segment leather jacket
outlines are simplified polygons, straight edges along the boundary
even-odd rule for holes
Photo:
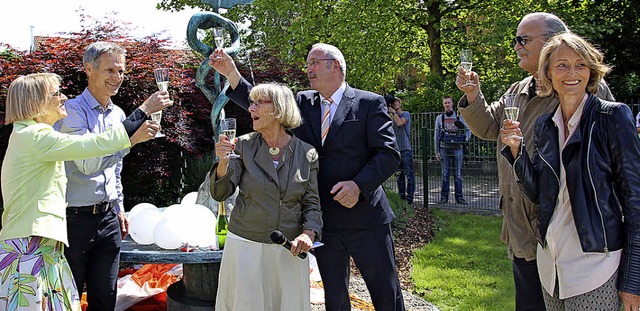
[[[535,124],[534,154],[531,160],[525,148],[520,148],[520,153],[514,161],[508,146],[501,152],[513,165],[521,190],[533,202],[539,204],[539,228],[537,238],[542,247],[546,247],[546,233],[557,202],[560,182],[559,178],[561,161],[566,171],[566,181],[574,220],[583,252],[597,252],[604,253],[623,249],[619,270],[618,289],[636,295],[640,294],[640,143],[631,110],[624,104],[605,101],[589,94],[582,113],[578,128],[568,140],[561,155],[558,138],[558,128],[552,119],[553,113],[541,116]]]

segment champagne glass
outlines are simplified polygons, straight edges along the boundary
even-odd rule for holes
[[[461,67],[462,67],[468,76],[471,71],[472,69],[473,58],[472,57],[473,55],[472,50],[468,49],[464,49],[460,51],[460,55]],[[475,86],[475,82],[474,84],[469,78],[463,86],[462,84],[463,87],[468,86]]]
[[[236,136],[236,119],[234,118],[228,118],[221,120],[221,127],[224,135],[228,137],[231,142],[233,142]],[[230,158],[239,158],[240,156],[232,152],[230,152],[227,157]]]
[[[518,103],[516,100],[516,94],[504,94],[504,104],[505,118],[516,122],[519,114],[519,108]],[[511,135],[506,139],[511,139],[522,140],[524,137],[513,134],[515,135]]]
[[[160,91],[163,92],[167,91],[169,82],[169,68],[158,68],[154,70],[154,76],[157,84]],[[159,124],[160,124],[162,117],[162,110],[151,114],[151,119]],[[155,136],[157,138],[161,137],[165,137],[167,135],[157,132]]]
[[[224,27],[214,27],[213,30],[215,44],[217,48],[224,48],[225,39],[226,35],[226,31]]]

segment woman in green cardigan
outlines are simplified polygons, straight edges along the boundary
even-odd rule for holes
[[[67,245],[66,206],[65,198],[67,181],[63,161],[89,158],[111,154],[152,137],[159,126],[148,121],[141,126],[148,127],[147,134],[149,138],[137,136],[130,139],[123,125],[117,124],[103,134],[75,136],[56,132],[52,126],[56,121],[67,116],[64,103],[68,99],[60,90],[61,77],[52,73],[38,73],[19,77],[11,83],[7,93],[5,122],[14,124],[0,174],[4,208],[0,238],[0,310],[80,310],[80,296],[73,280],[71,271],[63,253],[63,246]]]

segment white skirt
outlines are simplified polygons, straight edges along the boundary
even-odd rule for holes
[[[226,239],[221,265],[215,310],[220,311],[280,311],[297,310],[306,311],[310,310],[310,296],[309,259],[302,259],[295,257],[281,245],[259,243],[242,238],[229,232]]]

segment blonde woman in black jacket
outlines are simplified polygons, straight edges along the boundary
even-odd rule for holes
[[[539,95],[559,97],[560,103],[553,113],[538,118],[535,128],[535,141],[521,141],[513,137],[521,134],[518,122],[505,121],[501,134],[502,141],[508,146],[501,153],[512,163],[522,190],[532,202],[539,204],[538,267],[547,310],[620,310],[620,305],[624,304],[624,310],[638,310],[640,303],[640,190],[640,147],[631,110],[624,104],[603,101],[593,95],[599,82],[610,69],[603,62],[603,55],[594,47],[576,34],[565,33],[551,38],[542,50],[538,75],[540,84]],[[531,160],[523,145],[528,143],[536,145]]]

